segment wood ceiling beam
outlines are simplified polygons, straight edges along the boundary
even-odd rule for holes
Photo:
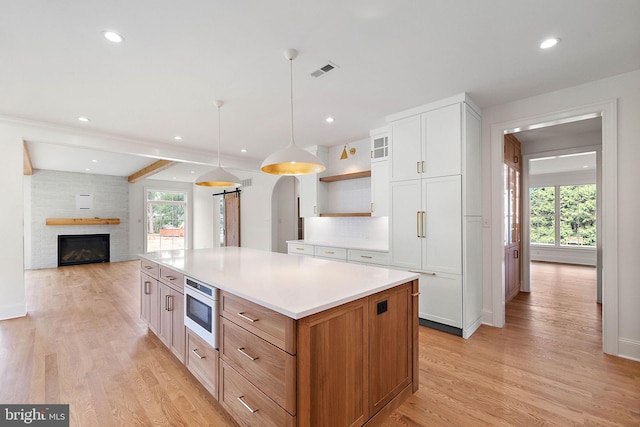
[[[23,141],[23,170],[24,175],[33,175],[33,167],[31,159],[29,150],[26,142]]]
[[[128,177],[128,183],[134,183],[145,178],[161,171],[169,167],[175,163],[173,161],[167,160],[162,159],[157,161],[142,169],[134,173]]]

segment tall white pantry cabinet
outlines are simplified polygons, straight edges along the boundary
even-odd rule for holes
[[[482,231],[481,208],[481,133],[480,110],[465,93],[460,95],[389,116],[390,144],[389,174],[390,186],[390,263],[392,267],[420,273],[419,317],[422,324],[448,331],[467,338],[481,325],[482,311]]]

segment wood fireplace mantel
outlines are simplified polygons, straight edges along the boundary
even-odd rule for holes
[[[49,226],[74,225],[109,225],[120,224],[120,218],[46,218],[46,225]]]

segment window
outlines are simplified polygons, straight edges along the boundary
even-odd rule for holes
[[[187,212],[187,193],[182,191],[146,190],[146,206],[147,218],[146,231],[146,252],[152,252],[161,250],[182,249],[186,247],[185,235]]]
[[[532,244],[563,246],[575,246],[596,247],[596,185],[591,183],[586,185],[574,185],[530,188],[530,235]]]

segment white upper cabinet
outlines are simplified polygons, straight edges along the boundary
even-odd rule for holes
[[[390,124],[392,138],[391,143],[391,181],[452,175],[461,173],[462,117],[461,109],[464,104],[456,103],[395,121]]]
[[[391,148],[390,182],[421,178],[421,161],[422,157],[421,142],[421,127],[422,121],[420,115],[410,117],[392,122],[390,126],[391,132]]]
[[[387,133],[382,134],[371,136],[371,163],[388,160],[389,152],[389,138]]]
[[[311,174],[296,176],[300,183],[300,217],[315,217],[320,216],[320,208],[326,206],[327,197],[326,188],[319,183],[319,177],[324,174]],[[326,147],[317,146],[314,150],[308,150],[320,158],[326,164],[328,151]]]

